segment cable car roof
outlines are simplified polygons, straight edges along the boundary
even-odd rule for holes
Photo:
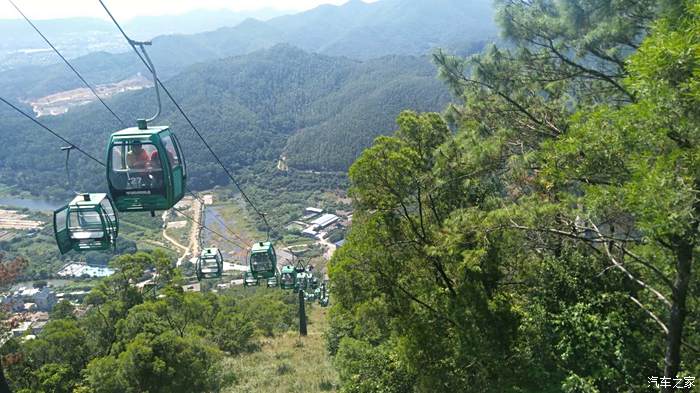
[[[219,252],[220,251],[216,248],[204,248],[201,253],[201,257],[205,258],[206,257],[214,257],[218,256]]]
[[[101,203],[101,201],[107,198],[107,193],[90,193],[88,194],[80,194],[75,197],[69,204],[71,206],[93,206]],[[84,198],[88,195],[88,199]]]
[[[258,242],[253,245],[251,252],[252,251],[253,253],[260,252],[267,252],[271,247],[272,249],[272,243],[270,242]]]
[[[148,136],[157,134],[170,129],[168,126],[150,126],[145,129],[141,129],[138,127],[132,127],[125,129],[119,131],[112,134],[113,137],[119,137],[142,136]]]

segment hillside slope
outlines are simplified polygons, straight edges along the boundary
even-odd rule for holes
[[[246,54],[282,43],[286,43],[311,52],[364,60],[390,55],[425,55],[438,46],[462,52],[480,50],[486,42],[493,40],[497,34],[490,0],[439,0],[437,5],[433,0],[383,0],[373,3],[352,0],[342,6],[324,5],[299,14],[277,17],[264,22],[250,18],[236,26],[193,35],[169,35],[156,37],[149,51],[162,77],[169,78],[181,72],[188,66],[230,56]],[[27,99],[82,86],[65,66],[58,64],[51,66],[23,68],[0,74],[0,91],[10,91],[14,98]],[[75,60],[76,66],[92,84],[115,82],[145,70],[133,53],[114,54],[96,53]]]
[[[236,171],[263,162],[273,163],[283,153],[287,155],[293,168],[321,170],[345,170],[361,150],[380,134],[391,133],[396,115],[403,109],[440,110],[448,97],[447,91],[435,77],[435,71],[427,58],[392,56],[364,62],[338,57],[311,54],[287,45],[278,45],[270,49],[193,66],[165,83],[228,167]],[[4,183],[47,195],[65,188],[64,159],[59,149],[62,143],[1,105],[0,114],[4,119],[0,129],[6,143],[0,144],[0,176]],[[76,109],[63,116],[40,119],[99,158],[103,157],[108,136],[119,127],[101,105],[93,103]],[[163,114],[158,123],[171,125],[182,143],[189,163],[190,183],[194,188],[207,188],[228,182],[225,176],[188,125],[166,99]],[[152,89],[119,95],[109,100],[109,105],[123,118],[132,122],[137,118],[150,115],[155,106]],[[77,188],[103,189],[104,170],[76,155],[72,160]]]

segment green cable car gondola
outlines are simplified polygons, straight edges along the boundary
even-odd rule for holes
[[[243,283],[244,287],[255,286],[259,286],[260,284],[257,278],[255,278],[251,272],[245,272],[244,274]]]
[[[303,271],[303,272],[298,273],[296,277],[295,290],[297,291],[301,290],[306,291],[309,289],[311,278],[311,273]]]
[[[294,289],[295,285],[296,277],[296,270],[292,265],[288,265],[283,267],[281,272],[280,279],[280,289]]]
[[[64,254],[71,250],[80,252],[85,251],[94,251],[107,250],[115,248],[118,234],[118,218],[111,200],[105,193],[97,194],[82,194],[77,196],[67,205],[55,211],[53,215],[54,233],[60,252]]]
[[[276,254],[271,242],[259,242],[252,247],[249,260],[249,266],[251,274],[257,279],[262,278],[270,278],[276,274],[276,265],[277,261]]]
[[[186,165],[177,139],[167,126],[148,126],[146,121],[139,120],[138,126],[119,131],[111,135],[107,157],[107,176],[110,194],[118,211],[153,211],[170,209],[183,197],[186,187]]]
[[[196,274],[199,281],[203,279],[220,278],[223,274],[223,258],[219,248],[206,248],[202,250],[196,262]]]

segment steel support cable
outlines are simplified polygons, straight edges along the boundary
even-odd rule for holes
[[[16,111],[36,124],[62,141],[75,149],[105,168],[106,164],[93,156],[78,146],[63,137],[19,108],[1,96],[0,97],[0,101],[1,101]],[[193,222],[210,232],[218,236],[224,240],[245,250],[248,247],[229,239],[217,232],[200,223],[178,209],[176,208],[172,208]]]
[[[248,241],[244,239],[234,231],[228,226],[227,226],[223,220],[217,216],[215,216],[216,220],[232,235],[243,243],[247,245],[247,247],[251,247],[251,245]],[[205,203],[203,199],[194,192],[188,188],[187,189],[187,190],[190,194],[204,205]]]
[[[67,144],[79,151],[92,160],[105,167],[105,164],[98,159],[93,156],[82,149],[61,136],[42,123],[37,120],[31,115],[23,111],[19,108],[4,98],[0,96],[0,100],[13,109],[36,124],[56,137]]]
[[[97,92],[74,67],[57,49],[43,33],[38,28],[21,10],[14,2],[13,0],[7,0],[17,11],[24,19],[38,34],[65,63],[95,96],[102,104],[119,122],[125,128],[125,123],[106,103],[98,94]]]
[[[226,167],[222,161],[209,144],[167,88],[160,79],[156,75],[155,79],[157,84],[159,84],[163,90],[178,110],[198,136],[218,163],[222,168],[244,198],[248,204],[252,207],[255,212],[264,222],[268,230],[268,239],[271,227],[265,216],[252,201],[244,191],[233,175]],[[140,59],[146,68],[153,74],[153,71],[144,57],[135,47],[135,41],[130,38],[122,28],[102,0],[98,0],[106,12]]]
[[[220,234],[220,233],[209,228],[199,221],[196,220],[190,216],[186,214],[179,209],[173,206],[173,210],[177,211],[178,213],[182,215],[195,224],[201,227],[218,236],[223,240],[242,249],[247,249],[247,246],[231,240]]]
[[[121,118],[103,101],[96,91],[64,56],[60,52],[40,30],[12,0],[7,0],[37,33],[66,64],[92,93],[113,116],[124,126],[125,125]],[[217,221],[229,232],[235,237],[243,243],[247,243],[220,219],[217,216]],[[140,47],[145,57],[145,63],[149,71],[154,69],[153,64],[143,46]],[[203,203],[203,202],[195,193],[188,189],[191,195]],[[154,118],[160,113],[160,106]],[[156,85],[156,92],[159,97],[159,92]],[[99,163],[104,166],[104,164],[96,160]],[[160,103],[160,99],[157,100]],[[157,81],[157,76],[155,78]]]

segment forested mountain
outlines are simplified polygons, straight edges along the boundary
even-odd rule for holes
[[[396,128],[395,117],[391,118],[385,115],[392,113],[399,113],[406,108],[415,108],[420,111],[429,108],[443,108],[449,98],[448,91],[437,83],[435,77],[435,66],[423,58],[392,56],[363,63],[353,69],[350,78],[353,83],[346,84],[309,108],[309,112],[327,114],[331,115],[318,123],[306,126],[289,138],[283,154],[289,166],[296,169],[346,171],[363,150],[371,144],[374,138]],[[386,82],[377,84],[378,79]]]
[[[348,169],[353,212],[348,237],[329,262],[330,294],[329,328],[324,336],[344,393],[503,393],[541,393],[676,392],[697,389],[700,366],[700,124],[700,0],[499,0],[498,22],[507,41],[469,57],[437,50],[431,58],[454,102],[447,104],[443,86],[429,83],[432,73],[428,58],[393,55],[364,61],[307,52],[287,44],[191,66],[166,82],[229,168],[236,170],[273,162],[282,153],[297,167],[331,169],[358,152],[353,147],[371,139],[395,118],[394,134],[379,136]],[[97,285],[84,300],[89,307],[80,318],[73,315],[71,305],[63,301],[35,340],[11,339],[2,352],[10,382],[24,392],[217,392],[244,372],[234,367],[221,369],[222,350],[233,355],[254,349],[262,337],[281,333],[293,322],[293,297],[266,288],[218,293],[183,293],[179,271],[165,255],[157,252],[117,257],[112,264],[121,271]],[[0,179],[44,195],[63,190],[60,143],[1,105],[3,142],[0,146]],[[104,150],[105,138],[117,126],[101,106],[93,104],[45,122],[95,154]],[[169,103],[161,122],[171,124],[185,146],[194,185],[201,188],[227,181]],[[119,114],[132,118],[150,113],[152,91],[142,91],[109,100]],[[97,188],[104,176],[100,168],[77,156],[79,187]],[[154,293],[134,286],[146,269],[156,269]],[[290,368],[277,368],[280,383],[262,382],[276,390],[307,390],[284,383]],[[320,8],[306,15],[330,19],[337,8]],[[264,183],[272,165],[256,174]],[[274,37],[278,28],[266,23],[268,37]],[[319,391],[334,391],[331,383],[317,386]],[[386,0],[385,5],[412,3]],[[293,348],[306,345],[301,337]]]
[[[394,119],[402,109],[439,110],[448,101],[448,90],[436,79],[434,66],[424,57],[392,56],[364,62],[349,59],[307,53],[295,47],[279,45],[269,49],[194,66],[165,83],[230,169],[241,169],[263,161],[273,163],[284,152],[291,165],[306,169],[344,170],[376,136],[391,132],[395,127]],[[4,121],[0,127],[5,142],[0,147],[0,174],[4,183],[45,195],[60,195],[65,192],[65,180],[60,142],[3,105],[0,109]],[[57,117],[40,118],[44,122],[97,156],[102,157],[108,137],[119,125],[98,102]],[[212,158],[184,120],[166,99],[160,123],[172,125],[182,143],[190,165],[191,183],[195,188],[207,188],[227,182],[225,175],[212,162]],[[133,123],[137,117],[149,115],[155,108],[154,92],[150,89],[116,97],[107,102],[119,115]],[[78,187],[98,188],[104,177],[103,169],[81,157],[74,157]],[[293,136],[295,140],[287,146],[287,139]]]
[[[155,37],[170,34],[194,34],[213,30],[224,27],[232,27],[250,18],[265,20],[284,14],[286,12],[268,8],[246,11],[234,11],[226,9],[210,10],[205,9],[193,11],[178,15],[142,16],[132,18],[123,25],[132,35],[135,40],[149,40]],[[114,29],[112,24],[109,28]]]
[[[700,306],[699,231],[700,222],[699,97],[700,4],[697,0],[541,1],[503,0],[498,19],[510,44],[467,59],[439,53],[435,56],[443,78],[458,98],[446,118],[436,113],[405,112],[398,118],[399,130],[391,137],[380,137],[352,166],[349,173],[355,210],[348,240],[331,259],[333,305],[328,341],[345,392],[657,392],[668,393],[690,388],[700,373]],[[458,126],[454,134],[447,122]]]
[[[150,53],[163,78],[172,77],[189,65],[221,58],[249,53],[281,43],[287,43],[310,52],[349,57],[361,60],[389,55],[428,55],[432,49],[439,47],[470,53],[481,49],[485,43],[494,39],[496,32],[492,18],[491,0],[382,0],[372,4],[354,0],[340,6],[325,5],[299,14],[274,18],[266,22],[249,19],[234,27],[193,35],[167,35],[154,38]],[[13,92],[14,98],[34,98],[64,89],[81,87],[80,82],[61,63],[52,66],[23,68],[0,74],[0,91]],[[118,54],[95,53],[75,60],[76,67],[83,72],[87,80],[94,84],[113,82],[144,71],[132,53]]]
[[[285,13],[270,9],[237,12],[225,10],[198,10],[179,15],[169,15],[138,17],[125,21],[124,26],[136,40],[149,40],[157,36],[173,34],[194,34],[226,27],[232,27],[249,18],[265,20]],[[84,56],[94,52],[107,51],[111,53],[125,53],[130,48],[111,22],[100,18],[67,18],[62,19],[34,20],[37,27],[69,58]],[[60,59],[48,48],[44,42],[23,19],[0,19],[0,30],[7,39],[0,42],[0,70],[19,68],[30,65],[47,65],[59,63]],[[32,18],[31,12],[28,16]]]

